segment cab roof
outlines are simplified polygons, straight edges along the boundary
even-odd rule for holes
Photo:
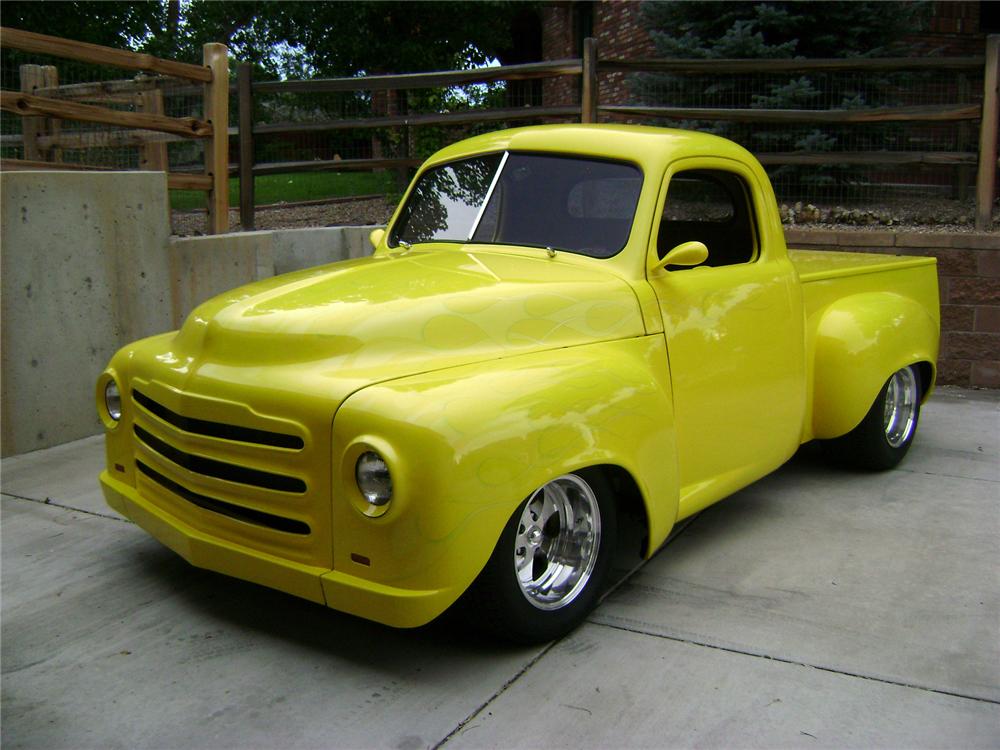
[[[466,139],[441,149],[428,160],[427,166],[484,153],[503,151],[549,152],[580,155],[633,162],[643,168],[662,167],[665,163],[690,156],[715,155],[754,163],[752,155],[742,147],[724,138],[695,131],[644,126],[609,124],[559,124],[527,127],[497,131]]]

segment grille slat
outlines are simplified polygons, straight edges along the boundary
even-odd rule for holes
[[[297,478],[245,467],[185,452],[154,436],[138,425],[134,425],[133,429],[137,438],[150,449],[177,465],[197,474],[256,487],[292,493],[304,493],[307,488],[305,482]]]
[[[298,436],[252,428],[248,428],[189,417],[177,413],[160,404],[134,388],[132,392],[133,399],[152,414],[183,431],[194,434],[274,447],[299,450],[304,447],[304,440]]]
[[[304,522],[241,506],[194,492],[154,470],[142,462],[137,460],[136,465],[139,471],[151,480],[170,492],[199,507],[244,522],[292,534],[307,535],[311,532],[309,525]]]

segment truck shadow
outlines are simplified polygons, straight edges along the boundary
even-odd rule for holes
[[[533,653],[545,648],[519,646],[501,642],[474,629],[453,607],[432,623],[418,628],[401,630],[352,616],[269,588],[194,567],[151,539],[134,559],[135,573],[149,578],[151,585],[181,598],[184,606],[215,622],[223,630],[232,629],[264,639],[276,639],[329,656],[365,664],[390,663],[415,658],[422,663],[430,653],[479,658]],[[698,554],[703,545],[724,545],[735,537],[753,534],[760,526],[774,523],[785,501],[768,492],[768,482],[806,479],[810,484],[829,482],[858,473],[831,466],[817,448],[806,446],[778,471],[682,523],[646,565],[654,559],[661,566],[668,555],[681,563],[686,555]],[[613,590],[640,568],[616,568],[608,589]]]
[[[150,548],[144,548],[135,561],[135,573],[152,579],[154,587],[166,589],[200,617],[214,620],[222,630],[233,629],[261,637],[281,640],[322,653],[361,663],[381,662],[391,655],[391,660],[406,659],[409,653],[448,651],[452,655],[480,656],[525,653],[540,650],[496,641],[468,627],[462,618],[450,610],[429,625],[411,629],[397,629],[330,609],[325,606],[255,584],[192,566],[171,551],[149,539]]]

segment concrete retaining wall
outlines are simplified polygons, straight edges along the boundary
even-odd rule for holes
[[[374,227],[330,227],[265,231],[185,238],[171,238],[169,248],[172,283],[172,313],[173,327],[178,327],[189,312],[198,304],[224,291],[261,278],[326,264],[349,258],[362,257],[371,253],[368,237]]]
[[[942,317],[942,338],[938,378],[939,384],[993,388],[1000,388],[1000,233],[899,233],[888,231],[831,231],[792,229],[785,231],[788,245],[795,247],[937,257]]]
[[[94,382],[115,350],[129,341],[171,328],[169,268],[164,250],[168,239],[166,181],[164,173],[7,172],[0,174],[0,221],[2,236],[2,455],[21,453],[73,440],[100,430],[94,407]]]
[[[0,454],[7,456],[40,449],[97,433],[101,430],[94,406],[94,382],[114,352],[129,341],[177,328],[193,307],[216,294],[259,278],[369,254],[368,235],[374,227],[339,227],[259,232],[190,238],[169,238],[166,179],[163,173],[6,172],[0,175],[0,244],[2,248],[2,434]]]

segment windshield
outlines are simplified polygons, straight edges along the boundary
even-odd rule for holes
[[[404,206],[390,236],[389,246],[434,241],[529,245],[569,251],[597,258],[608,258],[618,253],[627,242],[642,183],[641,171],[633,165],[573,157],[517,153],[490,154],[435,167],[422,175]]]

